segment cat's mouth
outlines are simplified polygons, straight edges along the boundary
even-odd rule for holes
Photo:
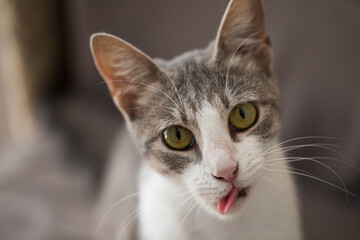
[[[224,215],[228,213],[236,201],[237,199],[242,198],[247,196],[248,192],[248,187],[242,188],[241,189],[234,186],[232,186],[232,188],[228,194],[224,197],[219,200],[218,205],[218,209],[220,213],[220,214]]]

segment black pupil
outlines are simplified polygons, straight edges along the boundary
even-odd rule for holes
[[[179,141],[181,138],[180,130],[177,128],[175,128],[175,134],[177,137]]]
[[[245,114],[244,110],[240,107],[239,109],[239,113],[242,118],[245,119]]]

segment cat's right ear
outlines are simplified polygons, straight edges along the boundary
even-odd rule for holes
[[[147,86],[157,81],[159,78],[160,71],[158,66],[145,54],[127,42],[112,35],[103,33],[98,33],[91,36],[90,44],[93,57],[98,70],[101,75],[106,82],[115,103],[126,119],[132,120],[136,118],[138,113],[137,108],[137,104],[146,94],[143,93]]]

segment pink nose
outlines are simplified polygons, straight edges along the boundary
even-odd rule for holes
[[[230,182],[234,180],[237,174],[238,170],[238,165],[236,164],[232,164],[230,165],[219,167],[213,171],[211,175],[215,178],[219,180],[224,180]]]

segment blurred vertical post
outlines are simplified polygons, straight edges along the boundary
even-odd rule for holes
[[[56,25],[57,21],[56,6],[57,1],[39,0],[0,0],[0,145],[8,141],[13,142],[32,135],[36,132],[37,126],[37,114],[36,103],[40,101],[46,91],[53,84],[51,77],[54,73],[56,66],[58,51],[59,34]]]
[[[15,14],[9,0],[0,0],[0,66],[0,112],[1,110],[0,119],[1,122],[0,127],[0,143],[3,143],[6,139],[15,140],[17,139],[25,133],[30,134],[34,129],[34,118],[29,97],[29,94],[25,86],[25,75],[19,43],[15,33]]]

